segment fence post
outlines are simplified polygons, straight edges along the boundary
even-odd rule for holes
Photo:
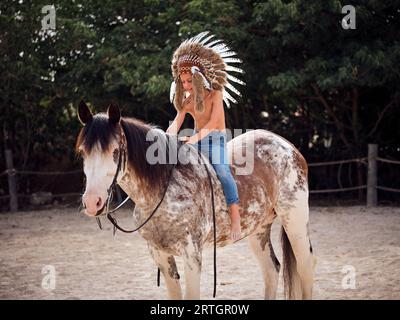
[[[5,152],[6,164],[8,172],[8,181],[10,200],[10,211],[13,212],[18,210],[18,206],[17,191],[16,184],[15,171],[13,165],[13,161],[12,152],[10,149],[6,149]]]
[[[377,205],[377,165],[378,149],[378,145],[376,144],[368,144],[368,166],[367,189],[367,207],[376,207]]]

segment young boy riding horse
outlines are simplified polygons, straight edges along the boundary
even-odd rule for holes
[[[223,100],[229,105],[229,101],[236,102],[224,87],[240,95],[240,93],[228,83],[227,78],[237,83],[244,84],[243,82],[227,73],[228,69],[242,73],[243,70],[226,65],[230,62],[242,62],[236,58],[227,58],[237,54],[222,44],[212,49],[208,45],[204,45],[212,36],[202,39],[208,33],[204,32],[190,41],[183,42],[173,55],[171,70],[175,80],[171,87],[171,95],[177,114],[174,120],[165,132],[177,135],[187,112],[194,118],[195,132],[191,137],[185,137],[184,140],[187,144],[191,144],[208,157],[222,185],[231,220],[231,240],[239,240],[241,233],[238,190],[230,169],[226,143],[227,138]],[[221,40],[215,40],[214,44]]]

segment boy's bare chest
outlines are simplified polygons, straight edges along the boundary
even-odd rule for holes
[[[189,100],[187,106],[188,113],[190,113],[196,122],[197,123],[199,123],[208,122],[211,116],[212,110],[212,99],[208,98],[207,97],[204,101],[205,110],[201,113],[195,111],[193,98]]]

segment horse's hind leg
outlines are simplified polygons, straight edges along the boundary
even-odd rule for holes
[[[284,257],[288,260],[289,276],[293,279],[287,279],[295,290],[291,294],[289,288],[289,297],[295,299],[299,298],[306,299],[311,299],[312,295],[315,260],[313,254],[308,232],[309,211],[308,200],[308,190],[297,190],[297,192],[293,192],[290,199],[284,198],[289,192],[279,199],[276,208],[276,212],[282,223],[284,229],[282,234]],[[285,274],[285,268],[284,271],[284,278],[286,281]],[[296,284],[300,283],[301,288]]]
[[[276,295],[278,283],[280,264],[278,260],[275,255],[271,242],[270,238],[270,234],[272,223],[261,226],[254,234],[248,237],[250,246],[259,263],[263,275],[265,287],[265,299],[276,299]]]
[[[150,253],[154,260],[157,266],[160,270],[164,277],[168,293],[169,299],[174,300],[182,300],[182,293],[180,284],[179,279],[180,279],[174,257],[156,249],[149,245],[149,249]]]

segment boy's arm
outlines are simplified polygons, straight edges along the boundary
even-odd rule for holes
[[[187,113],[185,108],[180,111],[178,111],[176,116],[174,120],[171,125],[170,125],[166,131],[166,133],[171,134],[178,134],[179,130],[182,125],[185,118],[186,113]]]

